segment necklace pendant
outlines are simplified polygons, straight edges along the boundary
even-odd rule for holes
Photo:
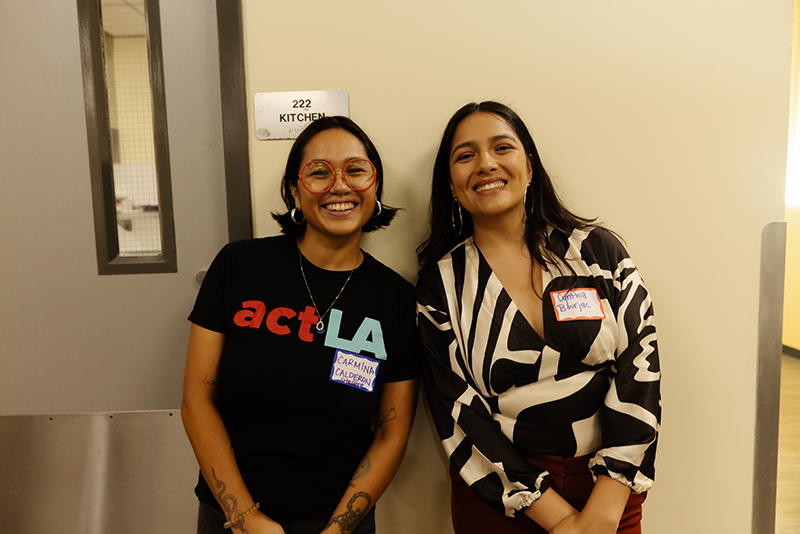
[[[316,328],[317,332],[321,334],[324,333],[325,329],[325,327],[324,323],[322,319],[320,319],[316,325]]]

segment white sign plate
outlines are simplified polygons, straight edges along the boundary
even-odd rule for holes
[[[340,90],[328,91],[265,92],[255,94],[254,99],[255,127],[257,139],[263,140],[284,139],[296,139],[300,132],[311,122],[321,117],[337,115],[349,116],[348,91]]]

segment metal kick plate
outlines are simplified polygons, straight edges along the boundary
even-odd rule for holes
[[[17,534],[52,532],[62,534],[195,532],[198,506],[193,490],[197,482],[199,470],[189,442],[184,432],[179,411],[161,411],[0,417],[0,505],[1,531]]]

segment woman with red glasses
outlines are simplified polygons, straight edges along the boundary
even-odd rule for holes
[[[202,471],[196,490],[200,503],[198,534],[223,533],[227,529],[254,534],[374,533],[374,503],[385,490],[402,461],[417,399],[419,342],[416,329],[413,286],[359,248],[361,234],[387,226],[397,210],[381,204],[383,171],[379,154],[365,132],[347,117],[327,117],[311,123],[298,137],[290,152],[281,186],[287,213],[273,215],[282,227],[282,236],[241,241],[225,246],[209,268],[190,316],[191,325],[181,416]]]

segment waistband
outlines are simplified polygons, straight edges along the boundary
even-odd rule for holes
[[[575,475],[584,475],[589,473],[588,464],[593,455],[586,455],[575,457],[565,457],[550,455],[535,455],[527,458],[530,463],[539,468],[548,471],[552,476]]]

